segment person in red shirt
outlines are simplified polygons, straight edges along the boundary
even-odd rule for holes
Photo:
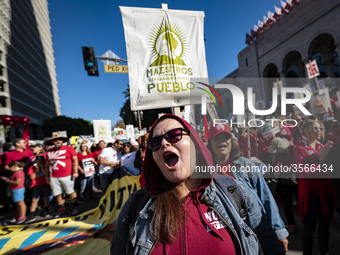
[[[86,201],[89,200],[84,198],[84,192],[86,188],[86,186],[88,187],[88,191],[91,198],[95,198],[93,195],[93,184],[94,172],[91,176],[86,177],[82,160],[87,159],[91,159],[92,163],[95,165],[97,164],[94,158],[94,154],[90,151],[86,143],[82,143],[80,146],[79,151],[77,155],[78,159],[78,168],[80,173],[79,178],[80,184],[80,188],[79,195],[82,201]]]
[[[141,175],[139,179],[139,180],[141,187],[144,187],[144,182],[143,165],[145,157],[145,153],[147,148],[147,142],[149,135],[149,133],[147,133],[142,136],[138,137],[137,141],[139,145],[139,149],[136,153],[134,164],[135,167],[139,169],[140,169]]]
[[[18,216],[13,218],[11,221],[12,223],[16,223],[20,224],[26,221],[26,209],[27,209],[26,205],[24,201],[25,195],[25,189],[24,185],[25,179],[25,175],[23,169],[24,164],[22,162],[16,161],[12,161],[8,166],[10,170],[12,173],[12,180],[8,179],[7,177],[1,176],[1,179],[6,182],[10,184],[9,186],[12,193],[12,198],[14,203],[15,203],[18,215]]]
[[[78,160],[76,151],[70,146],[62,145],[69,139],[66,137],[62,137],[57,132],[46,144],[54,144],[54,148],[49,149],[46,154],[45,175],[50,177],[47,181],[51,186],[53,194],[56,198],[57,202],[59,206],[59,211],[56,217],[60,217],[64,216],[65,212],[65,207],[64,202],[66,202],[62,199],[62,195],[63,189],[67,195],[69,195],[73,204],[74,208],[72,215],[75,215],[79,213],[77,201],[77,194],[74,190],[74,179],[78,177]]]
[[[99,170],[98,158],[102,151],[105,147],[105,142],[104,140],[100,140],[94,152],[94,158],[96,162],[95,167],[95,172],[96,170],[95,177],[94,176],[92,185],[93,187],[93,191],[97,191],[97,188],[95,186],[95,182],[97,186],[99,183],[100,185]]]
[[[239,133],[238,142],[243,152],[243,156],[245,157],[249,157],[248,149],[248,134],[245,129],[240,128],[239,131]],[[250,143],[250,150],[251,148],[250,155],[251,155],[250,157],[253,157],[257,155],[257,140],[255,136],[253,134],[249,133]]]
[[[328,152],[332,146],[332,142],[328,141],[324,146],[319,141],[324,134],[324,127],[322,122],[317,119],[306,119],[299,124],[299,131],[305,138],[302,145],[296,146],[294,150],[294,157],[298,167],[299,183],[299,192],[298,203],[299,215],[303,223],[303,254],[312,254],[313,248],[313,241],[314,231],[318,220],[319,222],[319,243],[320,253],[324,254],[328,253],[328,246],[330,225],[334,207],[334,191],[327,174],[327,166],[325,162]],[[326,172],[324,171],[326,167]]]
[[[27,143],[26,142],[24,139],[20,138],[17,138],[13,140],[13,145],[15,146],[15,150],[13,150],[7,153],[5,159],[5,170],[10,170],[9,165],[12,161],[19,161],[25,163],[27,163],[30,157],[35,155],[33,153],[29,148],[26,148]]]
[[[44,156],[41,155],[36,157],[34,165],[30,166],[28,170],[28,175],[29,177],[32,181],[31,188],[33,188],[32,202],[31,203],[30,213],[28,217],[26,222],[28,223],[32,222],[36,219],[35,217],[35,213],[40,197],[43,197],[44,206],[44,210],[42,211],[42,215],[43,217],[47,217],[49,216],[48,211],[49,201],[49,197],[51,193],[50,185],[46,182],[46,178],[47,178],[44,173],[45,167],[45,160]]]

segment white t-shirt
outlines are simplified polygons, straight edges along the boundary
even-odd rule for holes
[[[116,151],[112,148],[108,147],[110,148],[104,148],[99,156],[100,157],[105,158],[107,161],[116,163],[117,162],[120,160],[121,154],[121,153]],[[100,165],[99,170],[99,174],[112,174],[114,169],[112,167],[101,164]]]

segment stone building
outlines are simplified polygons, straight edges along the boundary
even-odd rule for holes
[[[256,95],[256,101],[263,100],[268,107],[271,102],[273,83],[282,80],[283,86],[302,87],[308,83],[312,88],[316,88],[316,84],[314,79],[308,79],[307,71],[305,65],[311,60],[316,59],[321,74],[317,79],[324,79],[327,86],[338,89],[339,84],[335,78],[340,77],[339,58],[340,36],[340,4],[339,0],[301,0],[300,5],[294,5],[289,13],[283,14],[279,20],[277,20],[251,43],[238,54],[238,68],[217,83],[229,83],[238,85],[245,93],[247,86],[253,86],[253,91]],[[227,89],[218,91],[223,103],[223,107],[217,107],[219,115],[225,117],[229,115],[232,111],[233,100],[230,92]],[[241,78],[251,78],[251,85],[247,82],[239,82]],[[252,79],[254,78],[265,78],[263,79]]]
[[[0,0],[0,22],[1,26],[0,33],[0,115],[8,115],[27,116],[32,122],[29,126],[30,134],[33,139],[41,138],[40,126],[46,118],[52,117],[60,114],[60,109],[54,59],[54,52],[52,46],[52,38],[47,0]],[[22,127],[11,128],[9,140],[22,136]]]

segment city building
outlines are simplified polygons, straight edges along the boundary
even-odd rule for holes
[[[248,86],[253,87],[253,93],[256,94],[256,101],[263,101],[268,109],[272,99],[272,92],[273,84],[278,81],[282,81],[284,87],[302,87],[309,83],[312,89],[316,89],[315,79],[309,79],[305,65],[311,60],[316,59],[320,72],[319,80],[324,79],[325,85],[338,91],[340,84],[336,78],[340,77],[339,59],[340,35],[340,2],[336,0],[302,0],[300,1],[287,1],[285,8],[276,8],[275,13],[270,13],[277,16],[277,19],[271,15],[270,19],[272,23],[257,34],[255,28],[259,30],[259,26],[254,26],[254,30],[247,37],[247,41],[248,45],[238,54],[238,68],[229,74],[223,79],[217,82],[219,84],[233,84],[237,86],[245,93]],[[217,111],[219,116],[225,118],[229,117],[232,113],[233,98],[229,90],[225,89],[219,89],[218,91],[223,103],[223,107],[218,106]],[[196,109],[196,116],[199,117],[199,109]],[[252,42],[249,41],[249,36],[252,36]],[[259,19],[264,14],[259,13]],[[252,23],[248,25],[252,28]]]
[[[35,139],[42,138],[41,127],[42,123],[46,119],[60,114],[60,109],[56,76],[54,60],[54,55],[49,15],[47,0],[0,0],[0,22],[1,26],[0,31],[0,115],[19,116],[27,116],[31,121],[29,127],[31,138]],[[17,137],[22,137],[23,127],[19,126],[15,128],[11,128],[8,140],[12,140]]]

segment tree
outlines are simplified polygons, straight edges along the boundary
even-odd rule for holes
[[[52,136],[52,132],[63,131],[67,131],[67,133],[68,137],[82,135],[93,135],[93,124],[89,121],[85,120],[81,118],[73,118],[65,116],[62,115],[47,119],[43,122],[42,128],[43,134],[44,132],[45,137]]]
[[[125,129],[125,124],[123,120],[118,120],[114,126],[113,126],[112,130],[115,128],[120,128]]]
[[[131,124],[135,126],[135,127],[139,127],[139,125],[138,118],[136,121],[135,116],[133,111],[131,111],[130,102],[130,89],[128,84],[127,87],[123,93],[127,99],[120,110],[120,116],[124,121],[125,125]],[[143,120],[141,121],[142,125],[142,128],[147,127],[145,128],[149,128],[154,122],[158,117],[159,112],[160,113],[171,113],[171,108],[163,108],[161,109],[143,110]]]

